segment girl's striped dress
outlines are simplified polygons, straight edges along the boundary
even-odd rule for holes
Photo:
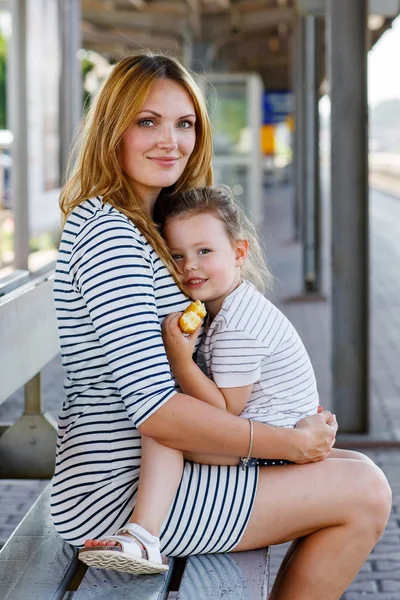
[[[53,483],[51,508],[53,522],[59,534],[72,545],[81,546],[87,538],[97,538],[112,534],[129,520],[136,498],[141,462],[141,439],[137,427],[176,393],[162,341],[161,324],[167,314],[185,309],[188,303],[164,265],[139,231],[123,214],[96,198],[84,202],[72,212],[63,231],[56,271],[54,290],[63,364],[66,372],[65,387],[66,397],[59,418],[56,468]],[[179,489],[162,529],[161,537],[162,551],[171,556],[230,551],[239,541],[246,527],[254,503],[259,470],[199,465],[187,462]]]

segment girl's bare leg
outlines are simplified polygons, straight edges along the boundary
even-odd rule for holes
[[[136,503],[130,521],[139,524],[155,536],[159,536],[162,525],[167,515],[179,486],[182,477],[183,467],[183,452],[162,445],[150,438],[142,436],[142,453],[138,493]]]
[[[329,458],[324,461],[300,466],[296,465],[260,469],[260,479],[254,508],[246,532],[234,551],[241,551],[286,542],[293,539],[304,539],[294,542],[269,600],[338,600],[364,563],[384,529],[390,512],[391,494],[387,480],[379,469],[368,461],[351,459],[335,460]]]
[[[152,534],[158,537],[163,523],[172,503],[181,480],[183,468],[183,452],[158,444],[154,439],[142,436],[142,453],[138,493],[135,507],[129,522],[138,523]],[[85,547],[113,545],[117,542],[100,540],[86,540]]]

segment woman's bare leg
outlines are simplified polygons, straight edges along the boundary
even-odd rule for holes
[[[328,458],[324,461],[300,466],[294,465],[260,469],[260,478],[255,505],[245,533],[235,552],[285,542],[297,538],[305,538],[291,547],[291,554],[272,592],[271,600],[338,600],[364,563],[385,527],[390,511],[391,497],[390,488],[384,475],[375,465],[363,460],[333,460]]]
[[[142,436],[142,451],[139,486],[137,498],[130,522],[139,524],[152,534],[158,537],[163,523],[167,515],[181,481],[183,468],[183,452],[162,445],[150,438]],[[85,547],[111,545],[116,545],[116,542],[99,540],[86,540]]]
[[[279,585],[282,577],[287,565],[303,540],[305,538],[296,538],[292,543],[282,561],[277,573],[274,584],[274,591]],[[339,449],[333,448],[329,454],[329,458],[350,459],[356,460],[360,460],[372,464],[374,464],[372,460],[368,457],[360,452],[344,449]]]

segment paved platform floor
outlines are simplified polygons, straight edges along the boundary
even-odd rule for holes
[[[372,190],[371,195],[371,391],[371,439],[400,442],[400,371],[399,366],[400,344],[400,199]],[[292,192],[290,188],[265,188],[266,219],[263,226],[268,258],[275,277],[273,299],[299,330],[311,357],[316,373],[322,405],[330,408],[330,301],[306,301],[302,298],[301,265],[301,245],[292,241]],[[400,600],[400,445],[398,449],[375,449],[367,452],[384,471],[390,482],[394,493],[394,506],[388,527],[364,567],[343,597],[343,600]],[[0,544],[6,540],[46,483],[42,481],[26,481],[4,480],[0,482]],[[62,401],[62,369],[58,357],[44,369],[42,376],[45,409],[55,416]],[[0,423],[14,422],[22,411],[22,391],[0,407]],[[329,207],[325,206],[324,221],[324,248],[323,291],[328,295],[330,275],[329,270]],[[275,546],[272,551],[272,572],[276,573],[286,546]]]

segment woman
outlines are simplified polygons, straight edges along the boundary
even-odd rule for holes
[[[172,259],[152,219],[155,202],[160,196],[173,203],[173,193],[211,182],[211,148],[210,127],[201,93],[187,72],[173,58],[143,54],[123,59],[114,67],[86,121],[78,163],[62,194],[61,206],[66,219],[61,244],[54,289],[63,361],[67,375],[65,387],[67,397],[60,415],[56,466],[52,495],[52,519],[59,534],[72,544],[100,551],[105,547],[119,547],[119,542],[101,540],[129,522],[135,505],[140,468],[140,433],[165,445],[185,451],[247,457],[250,442],[248,421],[221,411],[175,390],[161,337],[161,323],[167,314],[180,311],[188,304]],[[334,443],[337,426],[333,416],[328,412],[304,418],[295,429],[276,428],[255,422],[252,456],[285,459],[303,466],[245,469],[186,463],[182,481],[160,536],[163,553],[170,555],[238,551],[296,539],[281,569],[271,597],[275,600],[338,599],[367,558],[384,528],[390,511],[390,489],[382,472],[364,456],[338,461],[325,459]],[[146,515],[136,515],[134,520],[146,528]]]

